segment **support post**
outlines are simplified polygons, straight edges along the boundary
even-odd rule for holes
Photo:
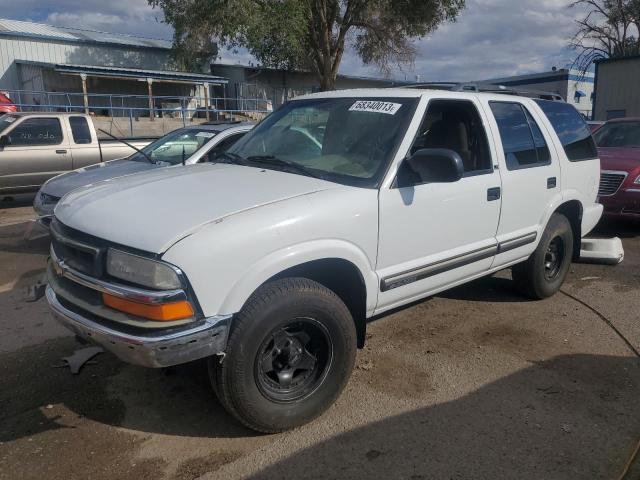
[[[154,121],[154,113],[153,94],[152,87],[153,79],[151,78],[147,78],[148,90],[149,107],[150,121]]]
[[[83,99],[84,109],[84,113],[88,115],[89,113],[88,95],[87,92],[87,76],[86,74],[82,74],[80,75],[82,83]]]
[[[208,122],[210,120],[209,103],[209,84],[205,82],[206,83],[203,83],[204,91],[206,118]]]

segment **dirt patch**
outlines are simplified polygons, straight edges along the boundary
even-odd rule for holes
[[[109,427],[119,424],[124,417],[124,407],[120,400],[107,395],[105,386],[109,378],[119,372],[122,365],[109,355],[101,355],[96,365],[86,365],[80,375],[73,377],[66,368],[57,368],[61,358],[78,348],[73,339],[65,338],[47,342],[36,347],[25,348],[13,353],[0,356],[0,479],[64,479],[71,478],[114,479],[123,478],[154,479],[161,475],[164,463],[159,460],[136,461],[135,454],[141,442],[140,437]]]
[[[214,472],[223,466],[236,460],[243,455],[236,452],[214,452],[205,457],[191,459],[181,463],[177,470],[171,478],[173,480],[193,480],[198,478],[206,473]]]
[[[424,398],[427,393],[434,391],[429,372],[426,366],[411,362],[403,355],[390,352],[375,356],[373,360],[362,360],[362,365],[371,365],[361,378],[372,388],[380,392],[399,399],[417,399]]]

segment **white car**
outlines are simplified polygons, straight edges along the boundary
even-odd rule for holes
[[[128,363],[158,368],[208,357],[213,386],[228,411],[250,428],[265,432],[282,431],[310,421],[333,403],[349,379],[357,347],[363,347],[367,318],[509,267],[522,291],[535,299],[553,295],[562,285],[572,259],[579,255],[580,239],[598,223],[603,207],[596,202],[600,170],[595,144],[581,115],[570,104],[498,94],[410,89],[373,89],[317,93],[291,101],[266,118],[216,162],[129,176],[72,192],[61,200],[55,211],[47,299],[56,317],[79,336],[102,345]]]
[[[33,205],[38,218],[35,222],[47,228],[51,220],[55,206],[62,196],[79,187],[93,184],[97,182],[160,168],[193,164],[208,161],[210,156],[225,151],[251,129],[254,124],[243,122],[209,122],[197,125],[193,125],[175,130],[154,141],[127,157],[98,163],[73,170],[54,177],[45,182],[37,193]]]

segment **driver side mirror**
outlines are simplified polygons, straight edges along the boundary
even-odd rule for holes
[[[418,150],[403,162],[398,173],[398,187],[404,187],[428,183],[451,183],[459,181],[464,176],[464,167],[462,159],[458,153],[450,149],[432,148]]]
[[[0,148],[3,148],[11,144],[11,140],[10,136],[6,135],[1,135],[0,138]]]

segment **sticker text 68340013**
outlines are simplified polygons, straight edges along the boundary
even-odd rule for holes
[[[402,105],[398,103],[379,101],[371,101],[357,100],[349,109],[349,111],[368,112],[381,113],[393,115],[399,110]]]

